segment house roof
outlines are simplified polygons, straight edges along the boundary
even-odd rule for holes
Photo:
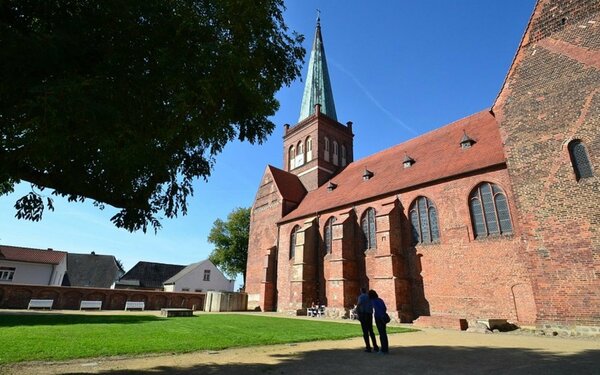
[[[94,253],[90,254],[80,254],[68,253],[67,258],[67,273],[63,282],[63,286],[95,287],[104,288],[109,288],[124,272],[119,266],[114,256],[110,255],[99,255]]]
[[[139,281],[139,286],[146,288],[162,288],[164,282],[185,268],[185,266],[179,265],[157,263],[140,261],[125,274],[120,278],[119,283],[126,281],[121,284],[127,284],[133,281]]]
[[[65,259],[67,253],[62,251],[57,251],[50,249],[45,250],[29,248],[0,245],[0,259],[11,261],[35,263],[54,264],[58,264]]]
[[[300,180],[296,175],[277,168],[270,165],[267,166],[281,195],[284,199],[291,202],[298,203],[303,199],[307,192],[304,186]]]
[[[405,189],[493,166],[505,163],[505,159],[497,121],[489,111],[485,110],[413,139],[350,164],[341,172],[330,180],[337,186],[333,189],[328,189],[328,184],[324,184],[317,189],[308,193],[297,208],[284,217],[280,222],[284,222],[300,218],[387,194],[398,193]],[[466,132],[475,142],[471,147],[464,149],[460,147],[460,141]],[[404,168],[404,160],[407,155],[415,161],[409,168]],[[363,176],[365,169],[373,172],[373,176],[365,181]]]
[[[184,276],[203,265],[208,265],[209,264],[214,266],[210,260],[207,259],[202,261],[189,265],[180,271],[172,277],[165,281],[164,280],[164,284],[171,284],[175,283]]]

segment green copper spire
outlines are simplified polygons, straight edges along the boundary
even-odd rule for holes
[[[318,16],[317,21],[316,31],[309,62],[308,73],[302,103],[299,121],[303,120],[311,115],[315,113],[315,104],[321,104],[320,112],[337,121],[337,119],[331,85],[328,71],[323,43],[321,35],[320,20]]]

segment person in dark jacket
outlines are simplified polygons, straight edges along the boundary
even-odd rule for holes
[[[371,352],[371,346],[369,341],[369,337],[371,338],[373,345],[373,350],[377,352],[379,350],[373,329],[373,309],[372,302],[367,293],[366,288],[361,288],[361,293],[358,298],[357,305],[357,312],[359,321],[360,321],[366,348],[364,352]]]
[[[381,346],[380,354],[387,354],[389,350],[388,343],[388,339],[386,329],[386,320],[387,310],[386,306],[384,302],[378,295],[375,290],[371,290],[367,293],[372,304],[374,311],[375,323],[377,327],[379,333]]]

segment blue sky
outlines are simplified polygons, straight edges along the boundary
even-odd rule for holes
[[[490,108],[501,87],[534,6],[534,0],[438,0],[368,2],[356,0],[335,1],[295,0],[288,1],[285,16],[288,27],[304,35],[308,58],[315,28],[316,8],[321,11],[322,32],[338,119],[342,123],[353,120],[355,161],[479,111]],[[283,123],[297,123],[304,84],[298,79],[292,86],[282,88],[276,95],[282,107],[271,119],[278,127],[263,145],[252,145],[236,142],[229,144],[217,158],[216,166],[208,182],[196,181],[195,195],[190,202],[187,216],[162,221],[163,228],[157,233],[131,233],[113,226],[109,219],[117,211],[109,207],[101,212],[90,203],[70,203],[55,197],[55,212],[45,212],[42,222],[29,222],[15,219],[13,204],[30,189],[27,184],[19,185],[14,194],[0,197],[0,244],[39,248],[50,248],[76,253],[92,252],[114,255],[129,269],[140,260],[185,265],[207,258],[213,247],[205,240],[216,218],[224,219],[233,208],[251,206],[266,164],[282,168],[283,158]]]

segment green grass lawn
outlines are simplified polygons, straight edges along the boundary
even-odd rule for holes
[[[306,320],[247,315],[223,314],[205,314],[188,318],[164,318],[148,315],[63,315],[42,314],[38,315],[0,315],[0,337],[2,341],[0,348],[0,365],[24,361],[43,360],[63,360],[79,358],[166,352],[185,352],[201,350],[219,350],[224,348],[324,340],[334,340],[362,336],[360,326],[355,324],[346,324],[317,320]],[[388,333],[408,332],[410,329],[388,326]]]

